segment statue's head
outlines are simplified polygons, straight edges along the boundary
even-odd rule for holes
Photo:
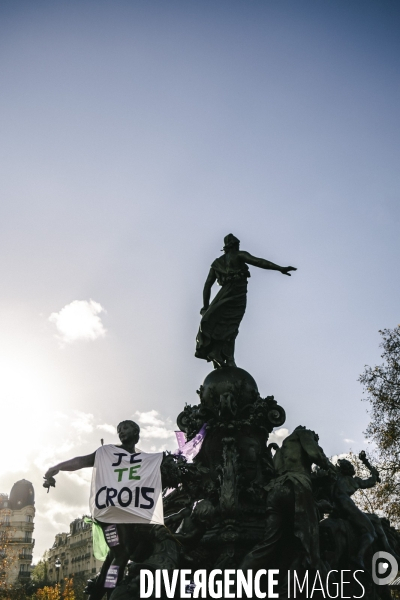
[[[215,509],[213,505],[209,500],[204,499],[197,502],[193,510],[192,517],[195,521],[201,523],[205,523],[205,524],[209,523],[212,519],[215,513]]]
[[[307,427],[300,425],[294,429],[294,433],[296,431],[304,430],[307,430]],[[315,432],[313,430],[309,430],[314,436],[315,441],[318,442],[319,440],[319,435]]]
[[[118,424],[117,428],[117,432],[121,442],[123,443],[128,442],[132,442],[135,444],[138,442],[140,433],[140,426],[135,422],[131,420],[124,420]]]
[[[231,250],[239,250],[240,240],[236,237],[231,233],[224,237],[224,245],[223,249],[226,253],[227,252]]]
[[[355,471],[354,467],[352,463],[346,459],[339,459],[337,462],[341,473],[344,475],[349,476],[353,476],[355,475]]]

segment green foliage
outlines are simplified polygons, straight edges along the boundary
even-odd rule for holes
[[[64,581],[53,586],[45,586],[39,589],[32,595],[31,600],[76,600],[73,583],[73,579],[64,578]]]
[[[72,578],[65,578],[61,583],[53,585],[47,585],[35,590],[32,586],[28,586],[16,585],[0,590],[0,600],[79,600],[79,599],[75,592],[75,583]]]
[[[7,572],[15,557],[15,552],[10,542],[14,530],[9,527],[3,527],[0,531],[0,590],[1,590],[7,587],[6,580]],[[3,517],[9,512],[7,511],[3,511]]]
[[[0,600],[30,600],[31,596],[25,587],[26,586],[17,585],[4,587],[0,590]]]
[[[37,586],[41,587],[48,584],[48,575],[47,571],[48,565],[47,566],[48,555],[48,551],[46,551],[43,556],[33,568],[31,574],[31,581]]]
[[[364,385],[365,400],[369,402],[371,407],[370,411],[371,421],[366,432],[367,437],[376,444],[375,458],[382,482],[373,492],[375,507],[381,511],[394,523],[400,524],[400,363],[400,325],[393,329],[383,329],[380,333],[383,339],[381,344],[383,364],[373,367],[366,366],[364,372],[358,380]]]
[[[87,596],[83,591],[86,585],[87,581],[85,577],[81,575],[76,575],[70,578],[66,577],[60,584],[49,584],[41,587],[32,595],[31,600],[87,600]]]

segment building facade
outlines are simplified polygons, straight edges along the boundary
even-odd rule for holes
[[[52,548],[48,551],[46,556],[47,574],[48,580],[53,583],[60,581],[64,578],[74,576],[79,576],[88,579],[94,576],[101,568],[102,562],[96,559],[93,554],[92,525],[84,522],[84,516],[70,523],[70,532],[57,534]]]
[[[32,554],[35,541],[32,537],[34,526],[35,509],[34,504],[34,491],[32,483],[23,479],[13,485],[10,494],[0,494],[0,586],[6,586],[29,582],[31,573]]]

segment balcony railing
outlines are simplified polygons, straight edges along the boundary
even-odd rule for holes
[[[20,555],[19,553],[19,559],[22,560],[32,560],[33,556],[32,554],[25,554],[21,553]]]
[[[28,571],[21,571],[20,573],[19,571],[18,578],[21,579],[29,579],[31,577],[31,573]]]
[[[9,523],[9,524],[16,529],[31,531],[33,531],[34,527],[34,523],[33,522],[21,521],[13,521]]]
[[[85,539],[77,542],[71,543],[70,546],[71,549],[76,548],[87,545],[88,541],[89,540]]]

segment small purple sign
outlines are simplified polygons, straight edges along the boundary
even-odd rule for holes
[[[104,528],[104,533],[106,541],[108,546],[111,547],[119,545],[119,538],[116,525],[112,524]]]
[[[192,582],[191,580],[190,584],[185,587],[185,592],[189,594],[193,594],[194,591],[196,587],[196,585],[193,580]]]
[[[206,434],[206,423],[204,423],[200,430],[193,439],[183,445],[179,449],[175,454],[180,455],[184,455],[188,462],[192,462],[193,458],[198,454],[200,450]],[[178,442],[179,445],[179,439]]]
[[[106,588],[115,588],[117,584],[118,577],[119,567],[118,565],[111,565],[108,569],[104,586]]]

